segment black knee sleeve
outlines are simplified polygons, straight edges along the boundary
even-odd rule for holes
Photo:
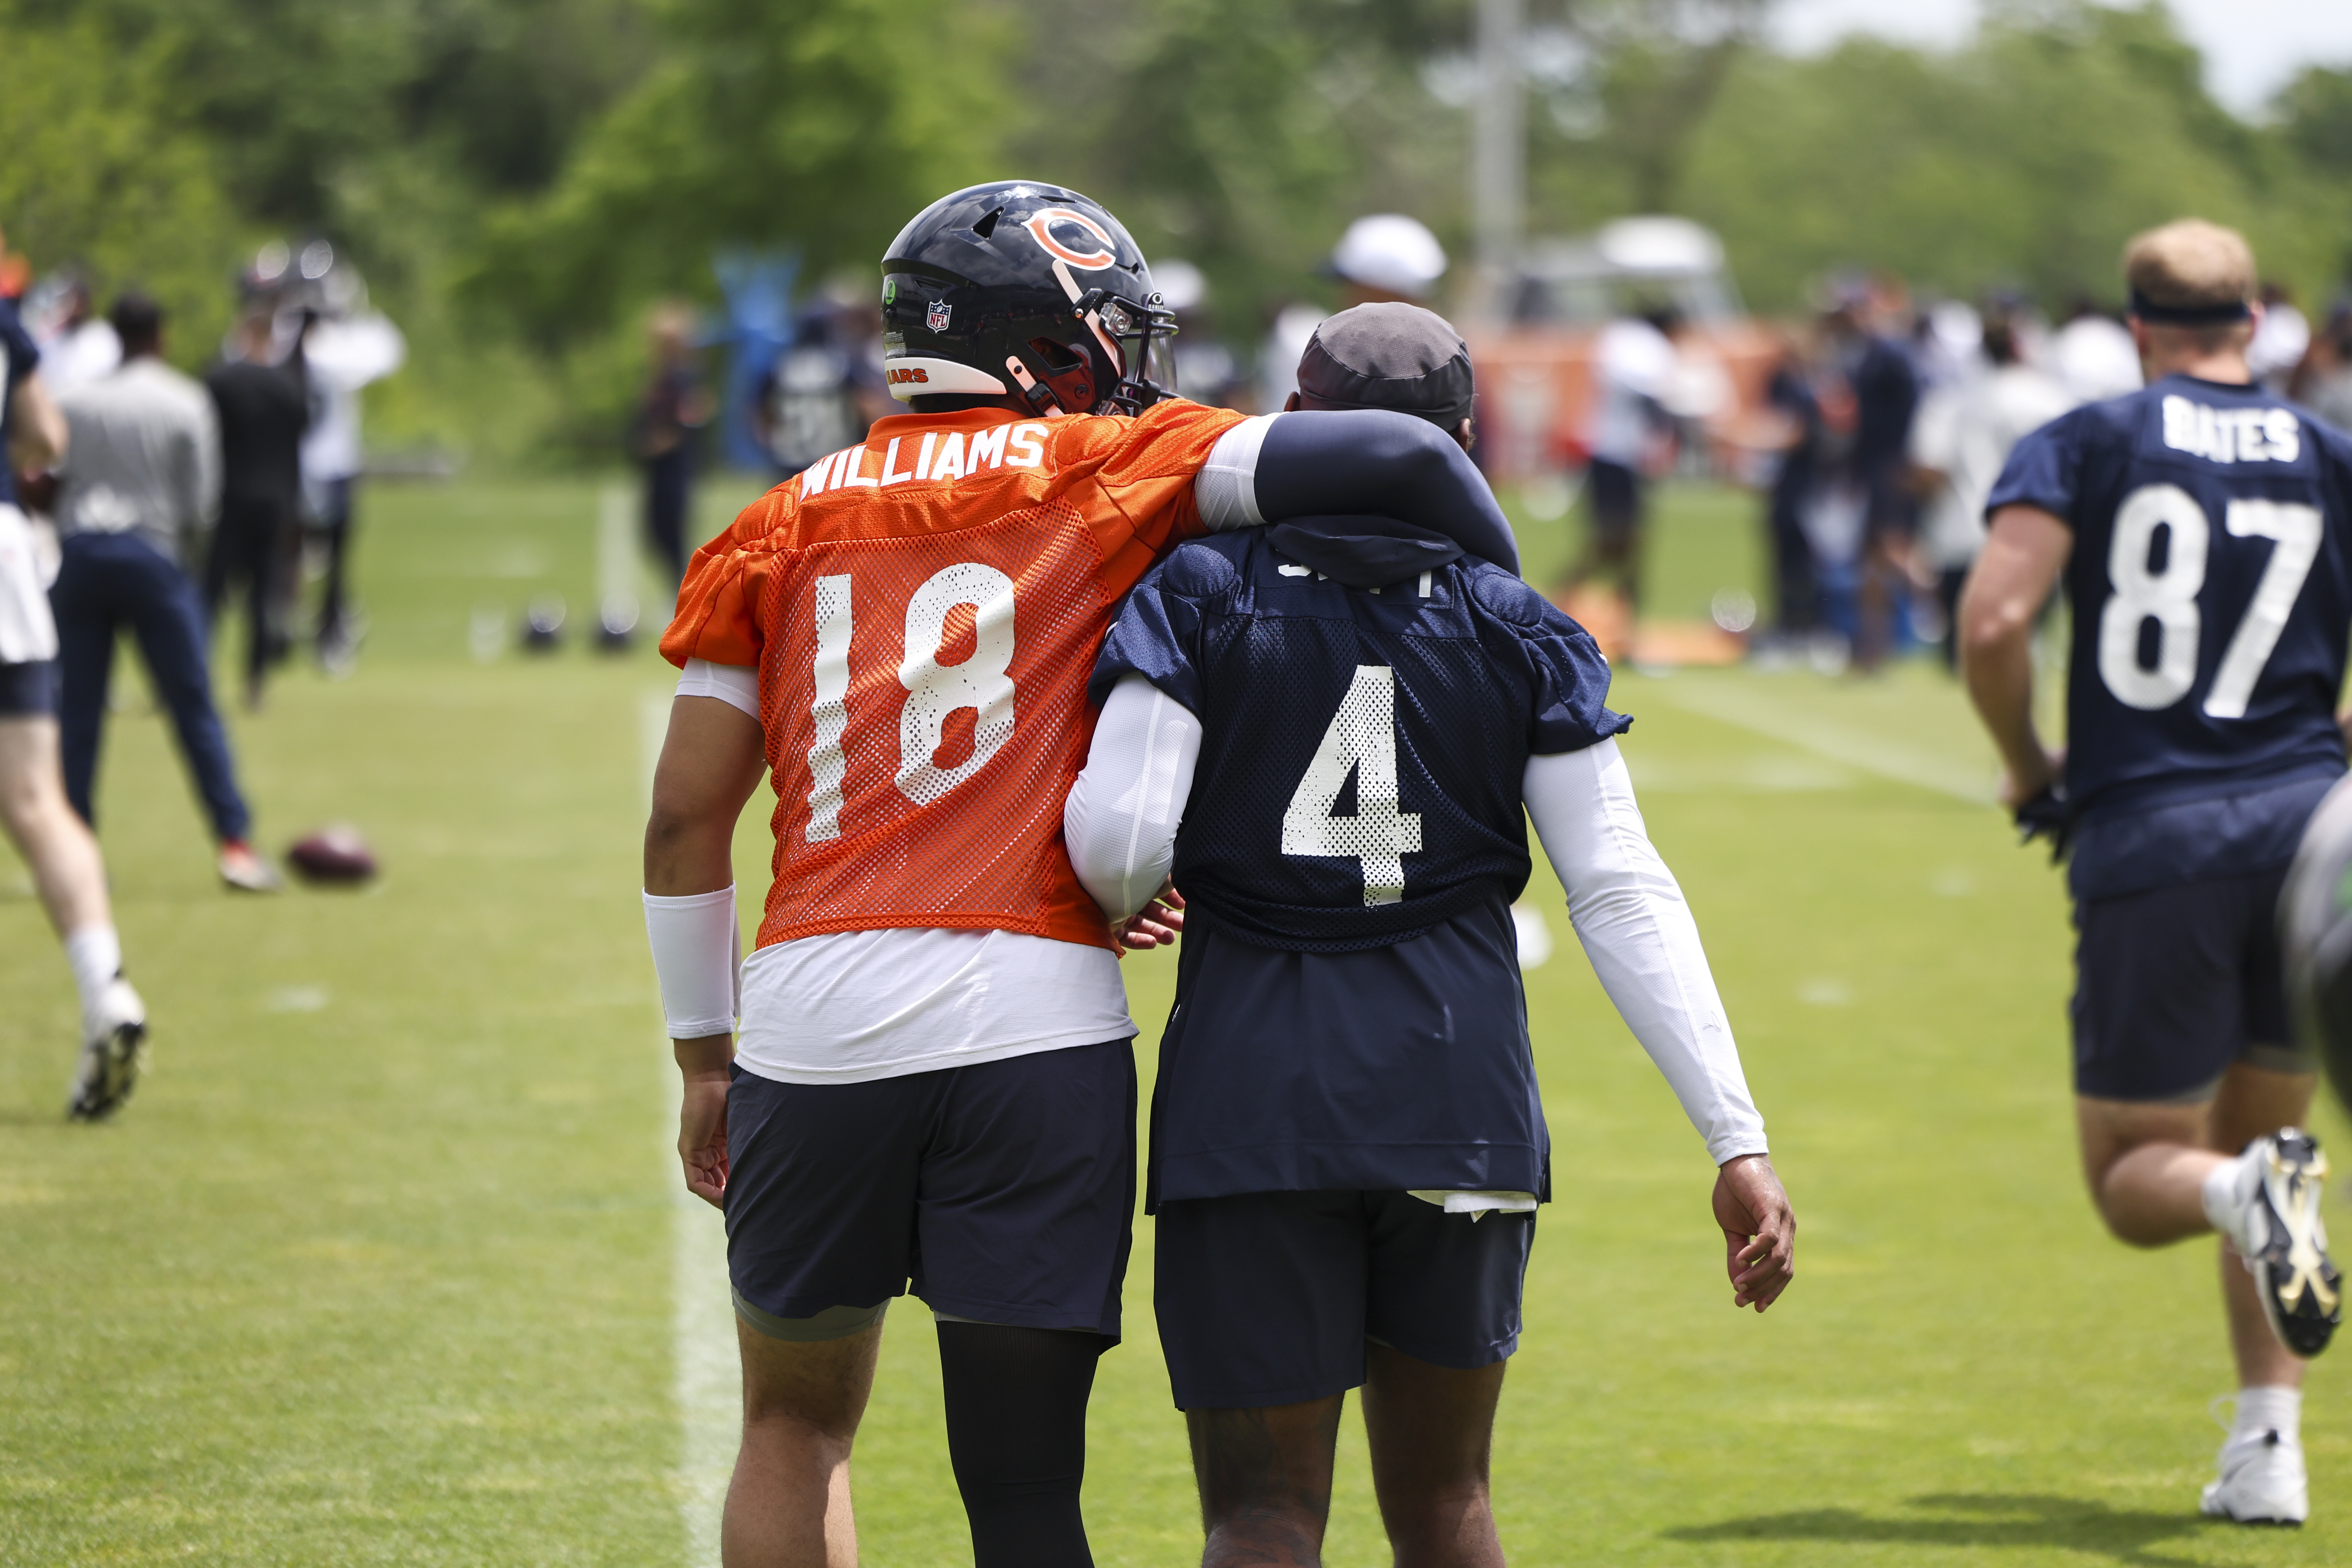
[[[1093,1568],[1079,1507],[1085,1457],[1085,1417],[1097,1358],[1112,1341],[1092,1333],[943,1321],[938,1326],[946,1424],[953,1468],[970,1521],[976,1568]]]

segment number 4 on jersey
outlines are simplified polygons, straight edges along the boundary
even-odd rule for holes
[[[1286,856],[1352,858],[1360,860],[1365,906],[1400,902],[1405,882],[1401,856],[1422,849],[1421,816],[1400,810],[1392,668],[1383,666],[1359,665],[1349,688],[1296,789],[1282,820],[1282,852]],[[1336,817],[1331,811],[1352,772],[1357,781],[1357,814]]]

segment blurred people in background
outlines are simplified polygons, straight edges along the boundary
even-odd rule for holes
[[[112,372],[122,361],[121,344],[111,324],[95,311],[89,284],[79,274],[68,268],[37,285],[27,299],[28,324],[42,353],[43,377],[52,395],[58,395]]]
[[[2138,352],[2128,330],[2120,321],[2099,309],[2089,297],[2077,295],[2069,306],[2062,325],[2050,340],[2048,370],[2077,404],[2101,401],[2138,390],[2144,384]]]
[[[648,331],[650,370],[633,420],[630,447],[645,472],[645,524],[646,540],[666,571],[667,590],[673,598],[684,575],[688,546],[686,535],[690,502],[694,433],[708,422],[715,407],[693,362],[691,341],[693,317],[686,306],[668,302],[655,309]]]
[[[273,318],[266,300],[249,304],[225,353],[205,374],[205,384],[215,406],[223,450],[220,513],[205,559],[203,595],[207,626],[218,626],[222,605],[233,583],[243,587],[247,621],[244,694],[248,709],[259,709],[268,666],[282,656],[291,639],[279,619],[279,577],[289,569],[299,526],[302,440],[310,420],[303,357],[299,350],[282,364],[272,363]]]
[[[828,290],[796,323],[793,345],[781,353],[755,393],[751,414],[755,433],[784,478],[797,474],[810,464],[860,441],[875,420],[898,411],[883,377],[880,312],[869,286]]]
[[[1934,391],[1969,378],[1980,369],[1984,319],[1978,310],[1963,300],[1943,300],[1916,313],[1912,329],[1912,353],[1923,398]]]
[[[1988,316],[1981,328],[1983,367],[1929,392],[1922,402],[1910,437],[1909,455],[1924,501],[1919,566],[1933,573],[1945,633],[1941,641],[1948,668],[1955,664],[1958,638],[1950,633],[1962,584],[1984,542],[1984,501],[2018,441],[2075,405],[2056,381],[2023,362],[2018,323],[2012,315]]]
[[[1638,609],[1647,478],[1663,468],[1670,448],[1671,417],[1665,406],[1676,377],[1676,352],[1671,336],[1680,329],[1674,312],[1659,309],[1643,317],[1620,318],[1602,328],[1592,351],[1593,400],[1584,437],[1590,456],[1585,488],[1591,524],[1585,546],[1568,574],[1561,592],[1570,595],[1595,577],[1605,577],[1622,605],[1623,624],[1629,627]]]
[[[2289,395],[2306,405],[2317,416],[2340,430],[2352,431],[2352,302],[2340,302],[2333,308],[2322,330],[2315,334],[2304,361],[2293,379]]]
[[[348,599],[349,552],[355,524],[355,489],[365,464],[362,424],[362,389],[396,372],[405,361],[406,341],[389,319],[370,309],[364,282],[352,264],[323,239],[306,243],[294,261],[300,281],[288,284],[292,300],[309,314],[299,346],[310,408],[301,449],[305,532],[323,556],[324,582],[314,634],[317,655],[329,674],[341,678],[353,669],[363,629]]]
[[[1323,268],[1326,275],[1340,282],[1344,308],[1376,302],[1423,303],[1447,269],[1448,259],[1440,242],[1425,225],[1405,215],[1383,214],[1363,216],[1349,224]],[[1278,410],[1297,389],[1297,364],[1326,314],[1311,305],[1293,304],[1279,310],[1262,352],[1260,395],[1265,411]]]
[[[1910,557],[1916,523],[1916,508],[1907,472],[1909,438],[1921,392],[1919,374],[1906,343],[1909,312],[1908,296],[1898,279],[1878,278],[1856,307],[1832,312],[1832,337],[1856,406],[1852,465],[1865,501],[1853,663],[1864,672],[1874,668],[1892,652],[1903,630],[1901,621],[1909,589]]]
[[[60,939],[79,992],[82,1016],[80,1051],[68,1113],[79,1121],[102,1119],[121,1105],[135,1083],[147,1027],[143,1002],[122,975],[121,942],[113,923],[103,862],[91,831],[68,804],[62,781],[56,706],[58,636],[26,520],[16,503],[15,469],[48,469],[63,458],[69,437],[67,423],[42,384],[41,353],[23,327],[13,302],[0,298],[0,824],[25,861],[45,910]]]
[[[2263,310],[2247,352],[2248,366],[2257,384],[2274,395],[2286,396],[2288,384],[2310,347],[2313,333],[2308,321],[2294,303],[2285,287],[2273,281],[2263,284],[2261,294]]]
[[[1204,311],[1208,298],[1208,280],[1198,267],[1178,258],[1153,263],[1152,274],[1166,307],[1176,312],[1179,332],[1173,350],[1178,391],[1183,397],[1213,406],[1238,406],[1238,395],[1242,393],[1240,366],[1231,349],[1211,333]]]
[[[62,752],[67,795],[84,822],[93,825],[95,779],[117,635],[125,625],[136,637],[154,689],[166,705],[217,842],[218,874],[232,889],[276,891],[278,879],[247,842],[251,816],[236,785],[228,740],[211,695],[204,615],[194,582],[180,563],[198,550],[217,512],[220,479],[219,437],[212,402],[202,386],[163,362],[163,311],[142,294],[125,292],[110,312],[125,357],[117,371],[58,399],[69,432],[56,512],[63,560],[51,596],[60,649]]]
[[[1820,479],[1820,468],[1828,437],[1822,406],[1801,347],[1793,335],[1781,334],[1779,354],[1766,384],[1766,401],[1780,420],[1786,436],[1773,468],[1767,494],[1767,528],[1775,588],[1774,616],[1768,641],[1789,644],[1811,637],[1822,623],[1819,569],[1804,516]]]

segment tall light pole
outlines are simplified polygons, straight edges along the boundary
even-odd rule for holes
[[[1476,40],[1479,89],[1474,103],[1470,181],[1477,273],[1472,313],[1489,320],[1499,319],[1508,308],[1508,288],[1518,260],[1524,209],[1524,76],[1521,54],[1525,0],[1478,0]]]

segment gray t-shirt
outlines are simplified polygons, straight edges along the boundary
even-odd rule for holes
[[[202,385],[150,354],[129,361],[109,375],[64,394],[58,399],[69,428],[69,442],[55,514],[61,537],[97,532],[136,532],[168,559],[180,561],[195,536],[209,530],[217,515],[221,474],[220,444],[215,407]]]

